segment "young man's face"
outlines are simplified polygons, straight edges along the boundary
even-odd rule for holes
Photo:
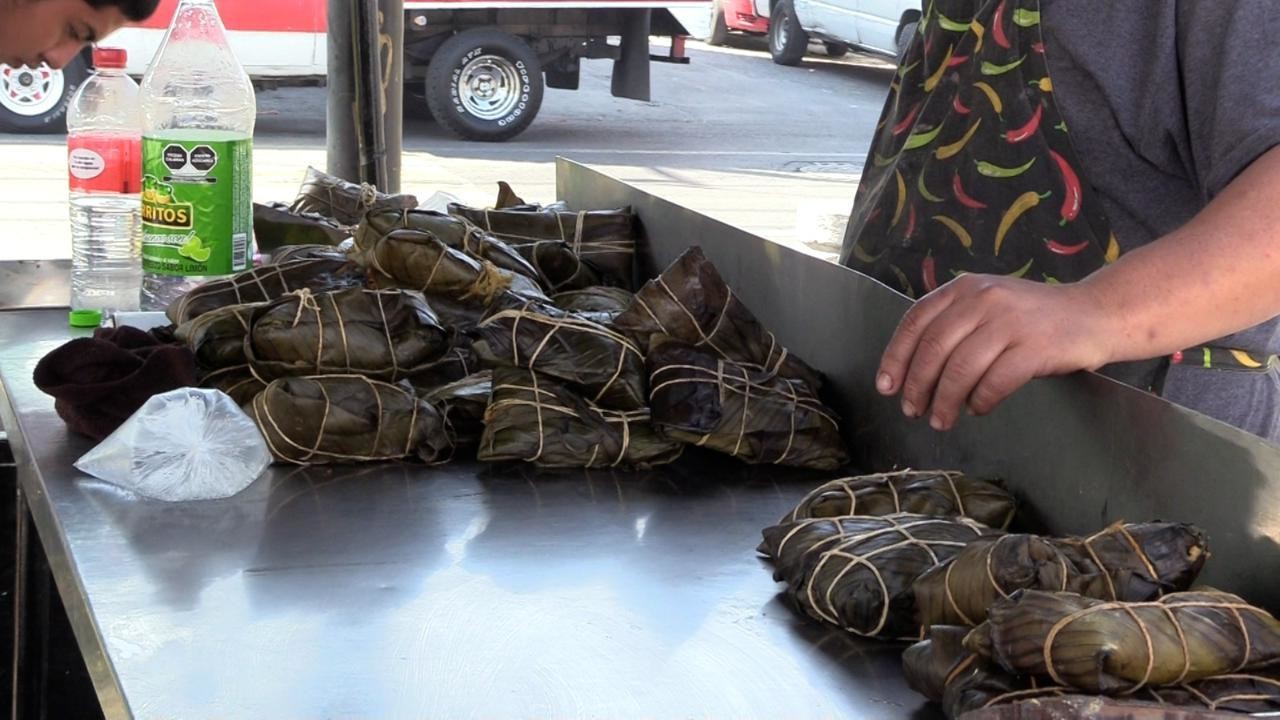
[[[55,68],[61,68],[70,62],[86,44],[100,39],[126,23],[125,15],[115,6],[93,8],[84,0],[0,0],[0,61],[15,66],[28,65],[33,67],[43,62]]]

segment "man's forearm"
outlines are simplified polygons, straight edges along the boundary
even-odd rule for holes
[[[1081,289],[1088,288],[1115,332],[1110,340],[1110,361],[1138,360],[1170,354],[1244,329],[1280,315],[1280,148],[1275,148],[1259,158],[1185,227],[1126,255],[1079,284]]]

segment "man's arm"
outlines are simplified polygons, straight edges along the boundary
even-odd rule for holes
[[[878,390],[886,395],[902,394],[903,411],[910,417],[928,417],[935,430],[951,429],[965,405],[973,414],[986,414],[1032,378],[1096,369],[1109,363],[1159,357],[1236,332],[1280,315],[1280,150],[1278,146],[1259,157],[1186,226],[1123,257],[1079,283],[1055,286],[1002,277],[963,275],[922,299],[907,313],[885,352],[876,381]]]

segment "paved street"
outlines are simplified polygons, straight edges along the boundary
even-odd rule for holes
[[[455,141],[433,123],[414,120],[406,124],[403,188],[423,199],[440,190],[473,204],[491,204],[498,180],[508,180],[526,200],[554,200],[554,157],[563,156],[583,162],[700,211],[775,240],[829,255],[851,200],[893,68],[883,60],[854,53],[839,62],[813,56],[797,69],[772,64],[762,41],[743,38],[727,49],[691,44],[692,65],[654,65],[652,103],[613,99],[609,94],[609,62],[586,62],[579,92],[549,90],[538,119],[527,133],[506,144],[480,144]],[[64,137],[0,136],[0,259],[69,257]],[[291,200],[308,163],[324,168],[325,97],[323,88],[291,88],[260,92],[255,154],[255,197],[260,200]]]

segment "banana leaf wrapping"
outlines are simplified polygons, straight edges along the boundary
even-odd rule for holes
[[[941,518],[904,514],[881,517],[854,517],[805,520],[765,529],[762,551],[775,558],[775,579],[788,583],[787,596],[810,617],[838,626],[856,635],[889,639],[918,638],[920,634],[911,587],[916,578],[952,556],[970,542],[999,532],[966,518]]]
[[[479,209],[454,204],[449,207],[449,214],[463,219],[493,235],[519,252],[537,270],[547,291],[557,292],[603,285],[633,288],[636,227],[633,213],[628,209],[578,212],[526,207],[498,210]]]
[[[647,362],[653,423],[670,438],[725,453],[750,464],[770,464],[830,471],[847,464],[849,457],[840,431],[838,416],[824,405],[803,381],[775,375],[719,358],[708,350],[666,338],[657,338],[649,350]]]
[[[408,378],[408,382],[422,395],[435,389],[463,379],[481,371],[480,361],[469,341],[455,339],[454,343],[442,357],[429,365],[420,372]]]
[[[261,251],[273,252],[284,246],[305,245],[336,246],[351,236],[351,230],[329,218],[315,213],[300,213],[290,210],[288,206],[278,203],[266,205],[253,203],[253,225],[255,246]]]
[[[528,369],[566,383],[592,403],[601,407],[617,410],[639,410],[647,407],[644,355],[626,336],[591,321],[579,318],[545,303],[526,301],[515,307],[500,309],[484,319],[476,328],[475,353],[490,367],[505,366]]]
[[[492,371],[482,371],[423,394],[422,398],[434,406],[443,419],[446,430],[455,449],[477,447],[484,431],[484,419],[492,391]]]
[[[349,256],[342,246],[335,245],[305,244],[290,244],[278,248],[270,253],[270,265],[282,265],[291,261],[323,259],[338,260],[350,260]]]
[[[416,208],[419,203],[414,196],[405,194],[391,195],[378,192],[372,185],[352,183],[309,166],[298,195],[289,209],[295,213],[312,213],[331,219],[344,226],[356,226],[369,211],[386,209],[400,210]]]
[[[558,293],[551,296],[552,302],[561,309],[587,318],[606,325],[611,325],[616,317],[626,310],[634,300],[635,294],[622,288],[602,286],[594,286],[579,290],[575,290]]]
[[[630,307],[615,319],[613,326],[632,337],[641,348],[649,348],[655,336],[664,335],[709,350],[722,359],[762,369],[765,373],[802,381],[816,394],[821,390],[822,378],[818,372],[787,351],[733,292],[698,246],[689,249],[660,275],[640,289]]]
[[[449,453],[451,448],[441,417],[429,403],[419,399],[407,385],[381,382],[359,375],[333,375],[329,376],[284,378],[274,381],[255,397],[247,410],[262,432],[274,457],[279,461],[301,465],[394,460],[414,456],[428,463],[435,462]]]
[[[219,390],[225,393],[238,405],[243,407],[248,405],[267,385],[263,381],[253,374],[252,369],[247,365],[240,365],[210,371],[203,374],[200,379],[200,387]]]
[[[427,210],[386,210],[368,213],[357,230],[358,244],[367,247],[372,247],[396,230],[413,230],[431,235],[447,246],[480,261],[487,261],[502,270],[526,277],[537,283],[540,279],[537,270],[514,249],[477,227],[460,218]]]
[[[476,259],[461,251],[451,248],[434,235],[416,230],[394,230],[383,237],[365,233],[357,238],[355,255],[361,264],[371,269],[373,282],[377,287],[410,289],[421,292],[430,299],[432,306],[449,327],[463,330],[473,328],[497,301],[505,298],[546,299],[537,283],[529,278],[502,270],[489,262]]]
[[[965,640],[967,649],[991,659],[1009,673],[1049,678],[1056,684],[1090,692],[1112,695],[1131,693],[1145,687],[1174,685],[1266,667],[1280,660],[1280,623],[1272,615],[1231,594],[1214,591],[1171,593],[1154,602],[1130,603],[1097,600],[1070,593],[1023,590],[997,602],[990,608],[988,621],[974,629]]]
[[[941,704],[946,716],[953,720],[973,711],[1037,698],[1062,697],[1079,691],[1038,680],[1033,677],[1019,677],[1007,673],[987,660],[964,647],[964,639],[971,629],[957,626],[933,626],[928,633],[928,638],[908,648],[903,655],[904,673],[911,688],[933,702]],[[1259,713],[1280,710],[1280,680],[1271,675],[1241,673],[1221,676],[1162,688],[1144,688],[1128,696],[1136,700],[1172,706],[1234,712]]]
[[[250,331],[245,343],[246,358],[260,378],[270,380],[290,376],[362,374],[375,379],[393,382],[418,375],[448,351],[449,336],[421,295],[410,291],[349,289],[331,293],[313,294],[305,290],[257,308],[250,318]]]
[[[650,425],[647,410],[617,411],[598,408],[553,379],[527,370],[512,368],[498,368],[493,371],[492,396],[485,415],[485,429],[480,443],[479,458],[483,462],[524,461],[551,468],[594,468],[617,467],[642,469],[671,462],[680,456],[683,446],[659,436]]]
[[[212,310],[231,305],[240,305],[274,300],[292,292],[305,289],[317,292],[364,286],[366,282],[366,273],[353,262],[334,259],[309,259],[258,267],[227,277],[205,283],[193,289],[172,303],[166,311],[167,318],[177,326]]]
[[[957,516],[968,517],[990,527],[1007,528],[1017,507],[1014,498],[1003,486],[995,482],[970,478],[959,472],[903,470],[896,472],[838,479],[825,483],[808,494],[782,521],[792,521],[810,518],[855,515],[881,516],[897,513],[910,513],[942,517]]]
[[[1187,591],[1198,575],[1207,557],[1203,532],[1186,524],[1158,523],[1123,525],[1118,523],[1090,537],[1058,540],[1031,535],[1010,535],[974,542],[944,565],[923,575],[913,587],[922,625],[977,625],[986,619],[988,609],[997,600],[1022,589],[1070,592],[1097,599],[1136,602],[1153,600],[1167,592]]]
[[[213,370],[246,365],[247,361],[244,348],[245,340],[248,334],[250,317],[263,303],[225,306],[203,314],[178,326],[175,331],[176,338],[193,351],[200,369]]]

